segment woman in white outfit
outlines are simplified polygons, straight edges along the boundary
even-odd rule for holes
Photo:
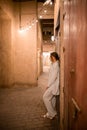
[[[52,63],[50,69],[49,74],[48,85],[45,92],[43,96],[43,100],[47,110],[47,113],[42,117],[46,118],[46,117],[50,119],[53,119],[57,114],[55,106],[56,104],[56,95],[59,95],[59,57],[57,53],[56,52],[52,52],[50,55],[50,59]]]

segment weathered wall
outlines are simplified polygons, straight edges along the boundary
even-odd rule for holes
[[[36,3],[34,2],[25,2],[21,4],[21,25],[24,27],[28,26],[33,20],[34,22],[34,24],[30,30],[19,33],[19,26],[20,22],[19,15],[19,3],[17,2],[12,2],[12,0],[0,0],[0,8],[1,6],[0,13],[0,86],[10,86],[17,83],[20,84],[29,84],[36,85],[37,83],[37,28],[36,17],[37,19],[36,10]]]
[[[64,116],[64,50],[63,35],[63,12],[64,14],[63,10],[64,12],[63,7],[63,1],[59,0],[56,0],[55,3],[55,12],[53,13],[55,13],[54,17],[55,15],[54,20],[55,18],[54,23],[54,29],[56,28],[58,16],[59,10],[60,8],[60,29],[57,35],[56,34],[56,30],[55,29],[56,40],[56,50],[58,53],[60,57],[60,129],[63,130],[63,126]]]
[[[7,0],[0,0],[0,87],[1,87],[5,86],[3,87],[11,86],[12,82],[13,82],[12,65],[12,52],[13,36],[13,32],[12,34],[13,26],[13,5],[11,1],[12,0],[5,1]]]
[[[35,21],[37,16],[36,15],[36,3],[34,2],[25,2],[21,3],[21,5],[18,4],[20,3],[15,3],[15,25],[16,31],[15,44],[14,48],[15,52],[14,57],[14,83],[21,84],[29,84],[36,85],[37,83],[37,31],[36,33],[37,29],[37,23]],[[21,26],[23,26],[25,28],[31,24],[34,19],[34,24],[31,29],[30,29],[26,31],[21,32],[20,34],[19,30],[18,32],[20,24],[19,21],[20,20],[19,17],[19,13],[21,13]],[[21,7],[21,12],[19,12],[19,7],[20,5]]]
[[[70,0],[72,1],[64,1],[64,9],[65,13],[64,24],[64,37],[65,55],[65,72],[64,76],[65,80],[64,89],[64,97],[65,101],[64,106],[65,104],[64,114],[65,112],[64,119],[64,130],[82,130],[82,129],[86,130],[87,128],[87,103],[86,98],[87,100],[87,75],[86,77],[87,69],[86,65],[87,63],[87,56],[86,52],[87,48],[87,12],[87,1],[85,0],[74,0],[76,1]]]

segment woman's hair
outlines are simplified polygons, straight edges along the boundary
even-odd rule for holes
[[[57,52],[53,52],[49,55],[55,57],[56,60],[59,60],[59,56],[58,56]]]

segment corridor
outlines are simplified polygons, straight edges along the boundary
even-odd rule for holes
[[[16,85],[11,88],[4,88],[6,89],[0,88],[0,130],[59,130],[58,127],[59,119],[57,116],[55,119],[51,120],[47,119],[43,119],[42,115],[46,112],[45,109],[42,98],[44,92],[48,77],[48,72],[43,72],[43,73],[39,78],[38,82],[38,86],[36,87],[23,86],[23,85],[18,86]]]
[[[87,69],[87,8],[87,0],[0,0],[0,130],[87,130]],[[43,119],[42,115],[46,113],[45,107],[43,101],[43,94],[47,85],[48,75],[48,68],[43,68],[44,66],[49,67],[50,63],[50,53],[56,51],[60,57],[59,64],[59,90],[60,98],[57,97],[57,102],[56,106],[58,113],[57,117],[53,120]]]

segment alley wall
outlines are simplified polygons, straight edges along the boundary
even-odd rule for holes
[[[27,85],[37,85],[37,44],[37,24],[36,20],[37,18],[36,3],[34,2],[23,2],[20,6],[19,2],[14,2],[11,0],[0,0],[0,87],[7,87],[18,84]],[[34,22],[34,24],[30,30],[20,32],[20,26],[24,28],[25,30],[32,22],[33,20]],[[19,7],[21,7],[21,13],[19,8]],[[20,14],[21,16],[21,23],[20,20]]]

